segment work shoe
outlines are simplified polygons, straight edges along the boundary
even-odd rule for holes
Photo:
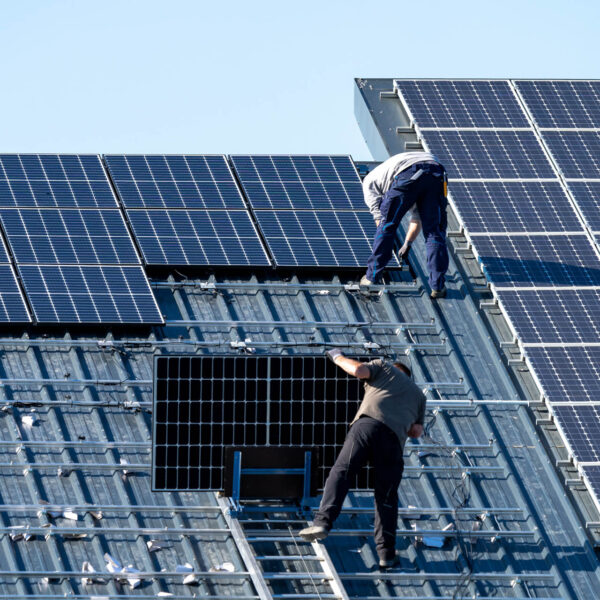
[[[321,526],[316,526],[314,525],[303,529],[299,533],[300,537],[302,537],[304,541],[311,542],[318,540],[321,540],[327,537],[329,532],[325,527]]]
[[[387,569],[395,567],[400,564],[400,559],[397,554],[390,558],[379,558],[379,567],[382,569]]]
[[[431,299],[434,299],[445,298],[447,294],[447,290],[445,287],[440,290],[432,290],[430,296]]]
[[[365,276],[362,277],[359,283],[359,286],[364,287],[369,287],[375,284],[374,283],[374,282],[368,279],[365,274]]]

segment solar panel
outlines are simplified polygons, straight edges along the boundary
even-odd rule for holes
[[[41,323],[133,323],[158,324],[162,323],[162,318],[144,272],[141,266],[71,266],[26,265],[18,267],[24,287],[37,321]]]
[[[108,170],[124,206],[128,209],[132,208],[245,209],[244,202],[225,157],[221,155],[105,155]]]
[[[248,213],[244,210],[148,210],[130,209],[128,216],[146,264],[151,265],[263,265],[268,266],[270,262]]]
[[[597,343],[600,339],[600,289],[561,289],[559,290],[500,290],[497,295],[504,309],[512,323],[522,343]]]
[[[565,178],[600,178],[600,132],[592,131],[543,131],[542,135]]]
[[[530,127],[526,117],[507,81],[479,80],[394,80],[394,86],[400,92],[416,123],[421,127],[441,128],[446,127]]]
[[[583,474],[584,478],[587,482],[592,491],[596,497],[596,501],[597,505],[599,504],[600,494],[600,466],[593,465],[589,465],[582,468],[581,470]]]
[[[573,235],[569,236],[559,235],[508,235],[506,236],[477,236],[476,241],[476,249],[488,280],[498,287],[579,286],[600,286],[600,261],[593,246],[586,235]]]
[[[19,288],[16,277],[7,252],[4,242],[0,236],[0,322],[7,323],[22,323],[31,321],[25,302],[24,298]]]
[[[526,354],[547,399],[552,403],[600,401],[600,347],[594,346],[580,347],[526,347]]]
[[[0,218],[17,263],[42,264],[139,264],[139,260],[121,213],[117,210],[75,209],[20,209],[9,208],[0,210]]]
[[[297,211],[262,211],[256,211],[257,221],[277,265],[283,266],[354,267],[364,267],[372,249],[372,241],[376,229],[371,215],[367,212]],[[398,266],[397,260],[394,256],[389,266]]]
[[[447,170],[449,179],[537,179],[542,178],[555,179],[556,176],[539,142],[532,131],[427,131],[425,137],[428,149],[437,157]]]
[[[541,232],[584,231],[569,199],[559,182],[512,182],[502,181],[468,182],[453,181],[449,192],[465,226],[471,234],[480,233]]]
[[[269,209],[362,210],[367,210],[363,197],[361,181],[350,156],[293,155],[232,155],[231,161],[253,210]]]
[[[0,154],[0,207],[69,207],[92,208],[117,208],[117,203],[98,155],[55,155],[33,154]]]
[[[582,462],[600,462],[600,406],[554,406],[553,411],[556,422],[569,445],[575,460]]]
[[[600,232],[600,181],[581,181],[569,180],[567,185],[584,218],[590,229]]]
[[[515,81],[516,86],[538,126],[544,128],[578,128],[600,127],[600,81],[536,80],[538,81]]]
[[[224,449],[229,446],[320,446],[322,463],[319,467],[320,488],[338,454],[359,405],[362,388],[360,380],[350,376],[321,356],[207,356],[157,357],[155,363],[153,455],[153,490],[220,490],[223,486]],[[369,470],[365,468],[351,487],[365,488],[371,485]]]

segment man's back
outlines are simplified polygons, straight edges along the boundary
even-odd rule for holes
[[[377,359],[366,363],[370,372],[370,378],[365,381],[365,392],[363,400],[355,417],[353,423],[363,415],[369,416],[385,424],[396,433],[403,448],[409,431],[412,424],[423,424],[425,413],[426,399],[424,395],[412,379],[390,363],[382,359]]]

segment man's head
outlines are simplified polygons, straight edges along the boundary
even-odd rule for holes
[[[412,377],[412,373],[409,367],[404,364],[405,363],[399,362],[394,362],[392,365],[400,370],[409,377]]]

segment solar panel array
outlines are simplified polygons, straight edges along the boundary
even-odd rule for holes
[[[217,355],[156,357],[155,362],[153,456],[153,490],[219,490],[223,489],[224,454],[226,446],[320,446],[319,484],[321,488],[342,446],[350,423],[357,411],[362,393],[362,385],[359,380],[346,374],[323,356],[221,356]],[[369,488],[372,484],[369,468],[364,468],[350,487],[358,489]]]
[[[400,81],[394,82],[397,92],[427,149],[438,156],[450,175],[449,195],[504,312],[516,334],[574,458],[586,466],[581,466],[600,507],[600,346],[600,257],[597,246],[600,235],[600,184],[600,146],[600,81]]]
[[[360,178],[350,156],[234,155],[230,159],[271,253],[277,266],[294,267],[364,267],[370,255],[375,228],[373,220],[364,203]],[[389,266],[398,266],[395,256]]]
[[[24,289],[37,323],[162,323],[162,318],[99,157],[95,155],[0,155],[0,221],[11,250]]]
[[[241,266],[268,266],[270,262],[225,157],[221,155],[107,155],[105,159],[111,177],[124,206],[146,265]]]

